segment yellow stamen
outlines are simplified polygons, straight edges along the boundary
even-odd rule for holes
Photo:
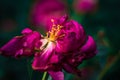
[[[54,22],[54,19],[51,19],[51,21],[53,24],[52,23],[52,28],[47,34],[46,32],[47,36],[45,37],[47,37],[49,41],[57,41],[55,40],[61,37],[66,36],[64,34],[59,36],[58,35],[61,29],[62,28],[64,27],[60,25],[56,25]]]

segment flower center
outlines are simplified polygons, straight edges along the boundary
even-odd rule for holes
[[[58,35],[60,31],[63,26],[59,25],[57,25],[54,23],[54,19],[51,19],[52,25],[52,27],[50,31],[48,32],[47,33],[47,38],[49,41],[53,41],[53,42],[57,40],[59,38],[64,36],[64,34],[63,34],[59,36]]]

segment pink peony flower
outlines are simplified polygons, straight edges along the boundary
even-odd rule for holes
[[[41,71],[48,71],[51,76],[53,73],[53,72],[51,74],[51,71],[54,71],[54,73],[55,73],[60,72],[59,76],[60,75],[63,75],[62,70],[63,69],[68,72],[75,74],[80,75],[80,71],[77,68],[78,65],[85,59],[87,59],[93,57],[96,53],[96,46],[95,42],[91,36],[86,36],[86,35],[82,26],[75,21],[73,20],[68,21],[67,16],[65,16],[59,19],[51,19],[52,24],[51,25],[47,33],[47,36],[43,39],[40,41],[45,44],[41,45],[47,47],[44,47],[43,51],[38,54],[37,52],[37,54],[34,58],[32,65],[33,69]],[[53,77],[56,80],[57,80],[57,75]],[[63,80],[62,78],[61,80]]]
[[[68,22],[68,17],[66,16],[64,16],[59,19],[51,19],[51,23],[49,24],[50,26],[46,36],[45,37],[35,31],[33,31],[27,28],[26,29],[22,31],[23,36],[16,38],[16,37],[0,49],[2,53],[2,55],[13,56],[17,57],[18,56],[30,56],[33,54],[35,55],[32,64],[32,68],[35,70],[42,71],[46,71],[52,76],[53,80],[64,80],[64,75],[62,71],[62,69],[70,73],[76,74],[76,75],[80,76],[80,72],[77,68],[78,65],[85,59],[87,59],[93,57],[96,53],[96,46],[95,42],[91,36],[87,36],[82,26],[77,22],[73,20],[69,20]]]

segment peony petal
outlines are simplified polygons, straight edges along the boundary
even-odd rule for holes
[[[1,51],[2,55],[7,56],[19,57],[20,56],[31,56],[33,54],[36,42],[39,42],[37,41],[41,42],[39,41],[41,37],[41,35],[37,32],[31,32],[31,30],[27,28],[25,29],[21,32],[25,35],[21,36],[17,36],[15,37],[2,47],[1,46],[0,53]]]
[[[69,64],[64,62],[62,65],[63,65],[63,69],[69,73],[75,74],[79,76],[81,76],[81,71],[76,68],[78,67],[72,67],[74,66],[70,65]]]
[[[88,39],[84,46],[81,47],[80,52],[80,53],[84,53],[82,54],[86,55],[86,58],[92,57],[96,54],[97,50],[96,48],[96,44],[94,40],[91,36],[88,36]]]
[[[48,66],[52,66],[48,64],[50,64],[50,60],[52,56],[54,53],[55,44],[53,42],[49,42],[48,44],[47,42],[47,45],[45,49],[43,49],[43,51],[39,53],[36,53],[36,54],[33,61],[32,66],[32,67],[34,70],[38,70],[43,71],[48,69],[50,67]],[[55,59],[55,61],[56,61],[56,60]]]
[[[77,50],[84,44],[86,40],[86,36],[85,32],[83,28],[80,24],[77,24],[79,23],[73,20],[70,21],[65,23],[63,27],[63,28],[60,33],[62,34],[60,35],[64,34],[65,36],[57,40],[57,42],[56,51],[59,52],[65,53],[72,52]]]
[[[64,25],[68,19],[68,15],[64,15],[64,16],[60,18],[58,22],[60,25]]]
[[[15,37],[11,40],[1,48],[1,54],[7,56],[15,56],[17,51],[23,48],[22,42],[23,44],[22,37]]]
[[[81,64],[84,59],[84,55],[83,55],[77,51],[78,52],[75,52],[70,55],[68,56],[70,57],[65,58],[67,64],[74,66],[72,67],[76,67],[80,64]]]
[[[26,28],[20,33],[24,34],[28,34],[32,32],[32,30],[28,28]]]
[[[61,71],[56,71],[58,72],[52,71],[48,71],[48,72],[52,78],[54,80],[64,80],[64,73]]]
[[[63,61],[66,63],[63,65],[65,70],[71,73],[72,73],[75,71],[71,68],[76,67],[80,64],[81,64],[83,60],[89,58],[93,57],[96,53],[96,45],[94,39],[90,36],[88,36],[88,40],[86,42],[80,49],[80,52],[79,50],[75,51],[68,55],[66,55]]]

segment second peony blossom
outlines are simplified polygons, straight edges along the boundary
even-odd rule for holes
[[[68,22],[68,17],[66,16],[64,16],[59,19],[51,19],[51,21],[48,32],[46,32],[46,36],[42,36],[39,32],[33,31],[31,29],[27,28],[22,31],[23,36],[19,36],[15,37],[6,44],[1,48],[0,49],[1,55],[8,56],[20,57],[21,56],[32,56],[34,53],[34,58],[32,64],[32,68],[35,70],[42,71],[46,71],[50,74],[53,79],[54,80],[64,80],[64,75],[62,71],[63,68],[67,72],[75,74],[79,76],[81,75],[79,69],[78,71],[77,66],[85,59],[91,58],[91,57],[95,56],[96,52],[96,45],[94,40],[91,36],[87,36],[82,26],[77,22],[73,20],[69,20]]]

